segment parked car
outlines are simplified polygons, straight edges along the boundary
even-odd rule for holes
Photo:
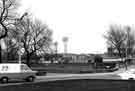
[[[127,79],[131,80],[135,79],[135,69],[131,69],[126,71],[122,73],[117,74],[123,79]]]
[[[18,80],[21,79],[31,82],[35,80],[34,79],[36,78],[36,71],[32,71],[26,64],[12,63],[4,63],[0,64],[0,80],[2,83],[6,83],[10,80],[15,79],[13,80],[18,79]]]
[[[113,63],[105,64],[107,63],[96,63],[98,64],[94,65],[94,70],[95,68],[96,72],[113,72],[118,70],[119,68],[117,64]]]

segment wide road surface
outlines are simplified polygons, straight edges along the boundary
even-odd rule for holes
[[[71,74],[57,73],[47,73],[47,75],[45,76],[37,76],[35,81],[34,82],[34,83],[39,82],[46,81],[50,81],[63,80],[78,79],[113,79],[114,80],[121,79],[121,77],[116,74],[126,71],[124,70],[126,69],[121,69],[119,70],[114,72],[106,73],[89,73],[85,74],[87,73],[83,74],[85,73],[81,74]],[[10,82],[6,84],[1,84],[0,82],[0,86],[16,85],[27,83],[29,82],[19,81],[10,81]],[[128,69],[130,69],[135,67],[132,67]]]
[[[116,72],[111,72],[113,73],[101,73],[89,74],[91,73],[87,74],[61,74],[53,73],[49,73],[45,76],[37,76],[36,81],[35,79],[34,84],[35,82],[50,81],[62,80],[77,79],[115,79],[113,80],[117,79],[121,79],[117,74]],[[27,83],[28,82],[20,81],[12,81],[6,84],[0,84],[0,86],[16,85]]]
[[[83,74],[63,74],[53,73],[49,73],[45,76],[37,76],[37,78],[36,82],[43,81],[48,81],[61,80],[76,79],[111,79],[115,80],[116,79],[121,79],[121,77],[116,74],[126,71],[124,70],[126,69],[121,69],[119,70],[114,72],[106,73],[89,73],[85,74],[87,73]]]
[[[115,73],[102,73],[88,74],[53,74],[49,73],[51,74],[46,76],[41,76],[37,77],[37,81],[46,81],[59,80],[74,79],[120,79],[120,77]]]

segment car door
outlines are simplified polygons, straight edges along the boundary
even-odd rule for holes
[[[21,74],[22,78],[26,78],[32,75],[32,70],[26,65],[21,65]]]

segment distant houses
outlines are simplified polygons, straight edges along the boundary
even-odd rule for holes
[[[86,54],[63,54],[64,59],[65,58],[69,58],[71,60],[68,60],[68,63],[88,63],[92,61],[93,59],[94,58],[90,55]]]
[[[68,53],[64,54],[65,53],[61,54],[50,54],[44,55],[44,58],[41,58],[43,64],[44,63],[94,63],[95,61],[95,59],[94,59],[96,55],[94,54],[78,54]],[[122,61],[121,58],[115,57],[111,57],[105,54],[100,54],[99,57],[100,55],[103,59],[103,62],[106,62],[104,63],[109,62],[118,62]],[[46,61],[48,62],[43,62]]]
[[[44,63],[48,64],[53,63],[92,63],[92,65],[95,61],[95,58],[96,54],[80,54],[66,53],[67,54],[61,53],[57,53],[59,54],[47,54],[40,56],[36,56],[36,55],[31,57],[31,62],[34,63]],[[122,61],[121,58],[109,56],[106,54],[99,54],[99,56],[100,56],[103,58],[103,62],[108,63],[113,62],[117,62],[115,63]],[[25,58],[22,57],[22,62],[25,62],[26,61]],[[10,61],[15,62],[19,60],[17,59],[13,60]]]
[[[42,59],[42,61],[51,61],[51,63],[90,63],[94,60],[94,56],[90,54],[76,54],[68,53],[64,54],[65,53],[61,54],[50,54],[50,56],[48,56],[48,54],[43,56],[45,57],[40,59]]]

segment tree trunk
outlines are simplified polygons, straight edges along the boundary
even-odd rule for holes
[[[122,54],[120,49],[118,47],[117,51],[118,49],[118,54],[120,58],[122,58]]]
[[[26,63],[30,68],[30,55],[31,54],[27,53],[26,62]]]
[[[123,52],[122,54],[120,49],[118,49],[119,55],[120,58],[123,59],[123,55],[122,57]],[[126,62],[128,61],[124,60],[123,63],[127,71],[128,67],[127,69],[127,63]]]

